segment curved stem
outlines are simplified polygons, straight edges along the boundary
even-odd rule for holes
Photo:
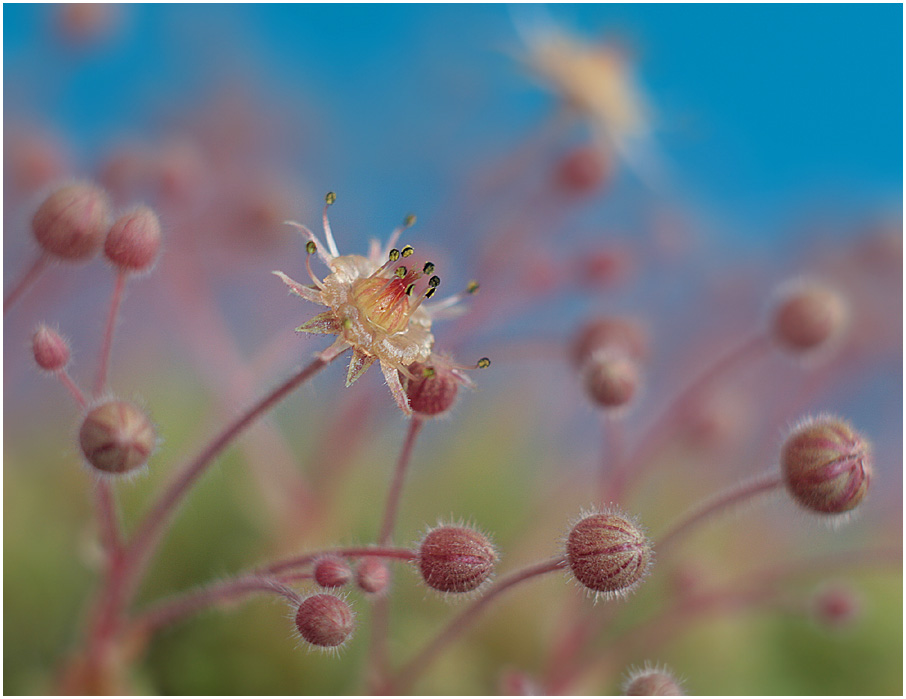
[[[112,484],[104,478],[100,478],[96,484],[95,493],[95,499],[99,522],[100,536],[108,557],[119,556],[121,549],[121,544],[118,521]]]
[[[618,502],[633,483],[639,482],[652,462],[652,457],[667,442],[674,432],[681,419],[683,411],[690,403],[696,397],[711,384],[732,370],[744,365],[753,358],[760,355],[770,348],[770,339],[763,332],[748,338],[719,359],[700,374],[674,397],[643,433],[643,437],[631,454],[614,474],[610,487],[609,496],[614,502]]]
[[[95,397],[101,394],[106,390],[109,361],[112,349],[113,335],[119,308],[121,304],[127,276],[125,271],[119,270],[117,274],[106,325],[101,347],[97,378],[95,382],[94,391]]]
[[[281,580],[260,576],[251,575],[207,586],[194,592],[160,602],[138,616],[133,624],[146,633],[151,633],[219,603],[228,602],[251,594],[274,593],[286,598],[290,603],[297,605],[301,603],[302,597],[298,592],[284,584]]]
[[[414,445],[419,432],[423,424],[423,420],[414,416],[410,421],[409,428],[396,467],[392,483],[388,495],[382,524],[378,541],[379,545],[386,546],[391,540],[395,526],[397,513],[403,485],[410,461]]]
[[[49,261],[46,255],[41,254],[13,287],[4,299],[3,309],[4,317],[7,312],[15,303],[38,279]]]
[[[557,557],[552,559],[530,566],[500,579],[480,598],[476,600],[455,618],[420,652],[401,668],[393,682],[387,684],[389,692],[398,694],[407,692],[418,678],[426,671],[442,650],[478,618],[484,609],[503,592],[523,582],[560,569],[567,563],[564,557]]]
[[[61,369],[54,373],[68,391],[80,408],[83,409],[87,406],[87,400],[79,387],[74,382],[65,369]]]
[[[707,500],[687,514],[656,542],[657,552],[663,556],[663,551],[680,538],[710,517],[730,508],[735,505],[777,488],[783,484],[783,477],[778,473],[772,473],[750,481],[742,483],[727,491]]]
[[[258,569],[259,574],[281,575],[288,571],[307,565],[316,559],[324,556],[331,555],[348,558],[370,557],[385,558],[393,558],[408,561],[416,559],[418,554],[411,549],[383,547],[349,547],[351,548],[328,549],[321,551],[306,554],[277,562]]]

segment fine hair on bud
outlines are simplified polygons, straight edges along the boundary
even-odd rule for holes
[[[92,408],[84,418],[79,433],[79,441],[82,453],[89,464],[103,474],[114,475],[131,473],[144,466],[156,445],[156,435],[154,427],[144,411],[131,403],[119,400],[111,400]]]
[[[475,591],[491,578],[498,558],[497,551],[487,536],[470,527],[453,525],[445,525],[430,529],[418,545],[416,564],[425,584],[438,591],[446,593],[465,593]]]
[[[345,560],[337,556],[326,556],[316,561],[314,568],[314,577],[315,581],[320,587],[327,588],[337,588],[345,586],[352,580],[353,574],[351,568]]]
[[[810,511],[831,515],[849,513],[862,502],[868,490],[872,471],[871,451],[868,442],[844,420],[828,415],[803,420],[789,435],[782,446],[780,459],[784,482],[788,491],[799,504]]]
[[[685,694],[680,683],[667,668],[647,663],[640,669],[631,669],[623,685],[623,695],[630,696],[679,696]]]
[[[363,591],[372,595],[383,595],[388,589],[390,581],[390,571],[387,565],[382,559],[375,557],[366,557],[361,561],[356,570],[356,584]]]
[[[319,593],[307,597],[300,603],[295,615],[295,627],[302,639],[313,646],[326,650],[335,649],[343,645],[352,635],[355,629],[355,615],[347,601],[333,594]]]
[[[640,374],[637,363],[626,354],[617,350],[602,349],[595,351],[586,362],[582,370],[583,385],[586,393],[594,404],[604,409],[616,409],[625,407],[630,403],[637,393],[640,381]]]
[[[626,596],[635,590],[646,576],[653,561],[653,544],[636,521],[618,509],[610,507],[598,512],[583,513],[567,534],[565,547],[568,567],[575,579],[591,594],[609,599]]]
[[[581,369],[595,352],[603,349],[621,351],[637,362],[644,362],[649,353],[647,332],[639,322],[631,319],[611,316],[595,317],[586,322],[575,335],[570,346],[570,353],[574,366]]]
[[[56,258],[69,261],[85,260],[94,256],[99,250],[110,227],[110,204],[106,193],[96,185],[83,182],[78,182],[55,189],[40,205],[32,219],[32,230],[36,240],[44,252]]]
[[[772,317],[772,333],[776,342],[786,349],[795,353],[810,352],[829,345],[844,332],[847,321],[847,307],[842,297],[830,287],[815,281],[799,281],[785,286],[780,292]]]
[[[410,407],[414,413],[426,417],[436,417],[447,413],[454,405],[462,379],[458,377],[442,363],[436,363],[431,366],[419,363],[414,363],[408,367],[411,377],[403,377],[403,386],[409,401]]]
[[[160,246],[161,232],[160,223],[156,214],[149,208],[143,206],[121,216],[114,222],[104,242],[104,253],[106,258],[119,269],[135,273],[148,270],[156,259]]]
[[[38,326],[32,340],[32,348],[35,361],[40,368],[46,371],[54,372],[64,369],[70,360],[70,349],[67,342],[57,332],[42,324]]]

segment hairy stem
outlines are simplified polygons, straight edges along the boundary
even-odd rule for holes
[[[126,283],[127,273],[122,270],[118,270],[116,278],[100,352],[98,371],[93,392],[96,397],[106,391],[109,362],[112,348],[114,330]]]
[[[16,302],[38,279],[46,267],[49,260],[46,255],[41,254],[27,270],[6,296],[4,299],[3,312],[5,317],[7,312]]]

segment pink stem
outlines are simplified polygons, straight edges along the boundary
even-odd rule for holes
[[[770,340],[765,334],[758,334],[749,338],[709,367],[689,384],[671,401],[649,427],[643,431],[643,438],[632,453],[615,473],[610,488],[610,499],[616,502],[620,501],[632,484],[641,481],[643,475],[653,462],[653,456],[671,437],[681,420],[683,411],[693,399],[711,384],[728,373],[763,353],[770,348]]]
[[[101,540],[109,557],[118,556],[121,550],[121,543],[113,491],[111,482],[101,477],[96,484],[95,493],[96,508],[97,508]]]
[[[80,408],[84,409],[87,405],[87,401],[82,392],[68,374],[68,372],[64,369],[60,369],[55,374],[64,386],[69,392]]]
[[[38,279],[49,261],[46,255],[41,254],[6,296],[4,300],[3,311],[5,317],[7,312],[14,304]]]
[[[398,559],[408,561],[413,560],[417,557],[417,553],[409,549],[381,547],[356,547],[352,548],[329,549],[300,556],[273,563],[257,570],[260,574],[273,575],[282,575],[286,571],[296,569],[307,565],[316,559],[328,555],[333,555],[348,558],[371,557]]]
[[[101,348],[98,372],[94,389],[94,395],[98,396],[106,390],[108,369],[112,348],[114,329],[125,286],[127,275],[125,271],[119,270],[117,274]]]
[[[419,417],[412,417],[409,428],[398,460],[392,482],[389,490],[382,524],[378,541],[379,545],[386,546],[392,539],[404,482],[415,442],[423,422]],[[371,642],[368,662],[370,683],[377,689],[386,682],[386,675],[389,665],[387,654],[387,643],[389,632],[389,595],[384,595],[374,600],[372,607],[371,630]]]
[[[270,593],[281,595],[296,606],[302,602],[302,596],[278,579],[252,575],[212,585],[193,592],[160,602],[136,618],[134,624],[144,632],[153,632],[165,626],[169,625],[219,603],[231,601],[251,594]]]
[[[780,487],[783,483],[782,475],[773,473],[739,485],[706,501],[684,517],[657,541],[657,550],[660,555],[672,544],[711,516],[728,509],[739,503]]]
[[[417,679],[427,670],[432,662],[436,660],[441,651],[478,618],[483,610],[503,592],[523,582],[560,569],[566,564],[565,558],[557,557],[515,572],[501,579],[482,596],[465,609],[449,624],[420,652],[414,657],[397,673],[395,681],[391,682],[388,687],[389,693],[400,694],[409,690]]]

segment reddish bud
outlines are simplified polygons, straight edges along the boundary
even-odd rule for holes
[[[857,595],[847,587],[841,586],[827,587],[816,595],[814,602],[815,615],[819,622],[833,628],[840,628],[850,625],[857,619],[861,612],[861,603]]]
[[[607,598],[627,595],[636,589],[647,573],[653,558],[653,545],[637,523],[624,514],[614,511],[607,511],[586,516],[572,527],[566,542],[566,555],[569,567],[578,582],[597,595],[602,594]]]
[[[802,352],[815,349],[826,344],[841,334],[846,324],[847,314],[844,301],[835,291],[816,283],[808,283],[791,289],[785,293],[775,310],[773,320],[773,333],[776,341],[789,350],[796,352]]]
[[[35,360],[39,367],[47,371],[55,372],[61,370],[67,365],[70,358],[70,350],[68,344],[58,333],[44,325],[40,325],[34,335],[32,345]]]
[[[798,503],[807,509],[826,514],[838,514],[850,511],[859,505],[867,493],[871,475],[871,458],[869,444],[845,421],[829,416],[821,416],[804,422],[792,432],[783,445],[781,455],[781,466],[786,487]]]
[[[390,581],[390,571],[384,561],[378,558],[368,557],[363,560],[359,565],[356,571],[356,580],[358,587],[366,593],[378,595],[386,592]]]
[[[582,326],[572,342],[571,353],[574,365],[581,368],[595,352],[601,349],[610,349],[621,350],[629,357],[640,362],[644,361],[648,354],[648,341],[647,334],[639,323],[633,320],[616,317],[600,317],[591,320]]]
[[[556,164],[555,181],[559,188],[570,194],[582,196],[592,194],[602,186],[610,174],[609,163],[600,150],[590,146],[581,146],[569,152]]]
[[[154,448],[156,441],[155,430],[145,413],[129,402],[114,400],[93,408],[84,419],[79,434],[80,445],[84,456],[92,466],[107,474],[121,474],[130,472],[144,465]]]
[[[636,394],[640,382],[639,369],[634,361],[620,352],[600,350],[589,358],[582,370],[585,390],[593,402],[602,408],[609,409],[622,407],[628,404]]]
[[[85,183],[78,183],[58,189],[45,199],[33,217],[32,228],[37,241],[44,251],[56,257],[67,260],[81,260],[93,256],[101,246],[103,239],[109,228],[110,208],[107,196],[104,191],[93,185]]]
[[[344,600],[334,595],[321,593],[310,596],[301,602],[295,616],[295,625],[301,637],[310,644],[323,648],[336,648],[346,642],[351,636],[355,628],[355,617],[348,603]]]
[[[414,378],[403,377],[403,385],[409,400],[409,405],[413,412],[422,416],[432,417],[440,415],[450,410],[455,402],[462,379],[441,363],[436,363],[431,366],[419,363],[414,363],[407,368]]]
[[[122,216],[112,226],[105,240],[104,252],[107,259],[122,270],[137,272],[147,270],[156,258],[160,245],[161,230],[158,218],[150,208],[140,207]]]
[[[494,547],[486,536],[470,528],[459,526],[441,526],[428,532],[418,547],[417,563],[424,582],[430,587],[441,592],[456,593],[463,593],[475,590],[491,577],[498,556]]]
[[[314,571],[314,579],[319,586],[326,588],[333,588],[342,587],[349,583],[352,578],[352,571],[346,561],[336,556],[329,556],[320,560],[315,564]]]
[[[624,696],[675,696],[684,695],[682,688],[677,680],[664,668],[646,666],[640,670],[632,671],[624,685]]]

